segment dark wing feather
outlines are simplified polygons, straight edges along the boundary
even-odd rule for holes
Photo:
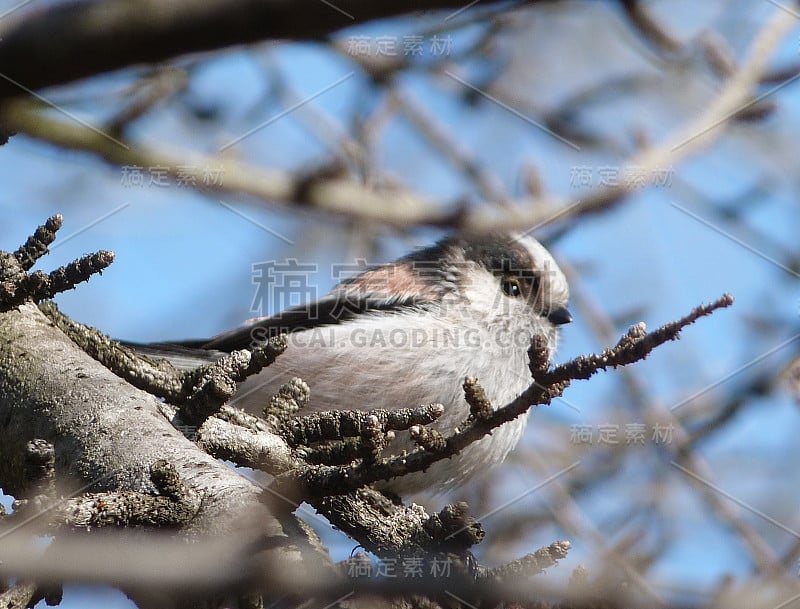
[[[349,321],[358,315],[373,312],[402,312],[424,305],[412,297],[389,299],[364,295],[358,298],[349,293],[345,299],[341,293],[332,293],[313,303],[289,308],[274,316],[259,319],[250,324],[219,335],[211,339],[194,339],[179,341],[142,344],[120,341],[142,355],[167,359],[180,369],[188,370],[214,361],[226,353],[239,349],[252,348],[266,339],[284,333],[295,332]]]
[[[399,261],[371,269],[352,279],[341,283],[328,294],[313,302],[289,308],[274,316],[257,319],[244,326],[219,335],[211,339],[191,340],[159,344],[153,349],[174,349],[173,356],[189,355],[193,349],[215,350],[217,354],[240,349],[252,348],[277,335],[348,322],[360,315],[375,313],[399,313],[431,304],[441,299],[441,285],[448,285],[452,278],[439,277],[443,272],[439,265],[431,268],[422,264],[424,260],[440,260],[442,256],[439,245]],[[428,273],[422,273],[419,268],[420,264],[427,269]],[[185,349],[189,352],[181,354],[179,349]]]
[[[349,293],[345,299],[341,294],[332,294],[309,304],[289,308],[274,316],[260,319],[250,324],[222,334],[208,341],[184,341],[177,344],[186,347],[198,347],[226,352],[238,349],[251,348],[267,339],[283,333],[289,333],[348,322],[359,315],[379,312],[384,313],[400,313],[425,304],[417,298],[408,297],[388,299],[371,295],[363,295],[356,297]]]

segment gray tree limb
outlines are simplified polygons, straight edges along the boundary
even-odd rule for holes
[[[261,489],[190,442],[159,412],[160,400],[130,385],[82,352],[31,303],[0,314],[0,483],[5,491],[19,497],[27,491],[24,462],[27,442],[43,438],[55,447],[55,466],[60,478],[73,478],[76,486],[95,491],[131,491],[155,493],[150,477],[151,465],[162,458],[174,466],[185,486],[201,498],[199,506],[182,531],[188,538],[251,532],[254,539],[278,539],[267,552],[271,560],[305,569],[310,558],[314,569],[331,563],[315,536],[290,513],[274,514],[259,500]]]

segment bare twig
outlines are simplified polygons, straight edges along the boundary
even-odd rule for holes
[[[32,268],[36,261],[47,254],[49,245],[55,241],[56,237],[56,233],[61,227],[63,223],[63,218],[59,213],[48,218],[45,224],[38,227],[33,235],[27,239],[26,243],[17,250],[14,255],[23,270],[28,271]]]
[[[355,411],[334,411],[322,412],[293,419],[287,422],[283,435],[292,446],[307,445],[326,440],[337,440],[346,437],[362,436],[369,418],[376,417],[383,431],[403,431],[414,425],[426,425],[434,421],[444,413],[442,404],[430,404],[416,408],[405,408],[391,411],[387,410]]]
[[[99,273],[113,262],[114,252],[102,251],[84,256],[47,274],[40,271],[28,273],[36,257],[43,255],[48,245],[47,240],[54,237],[54,227],[59,223],[53,217],[44,227],[39,227],[34,235],[14,254],[0,253],[0,310],[8,310],[19,305],[28,300],[40,302],[62,292],[72,289],[78,284],[88,280],[93,275]]]
[[[481,578],[500,580],[501,581],[513,578],[524,578],[541,573],[547,568],[553,566],[566,557],[570,547],[570,541],[559,541],[551,544],[510,563],[486,571],[480,574]]]
[[[222,406],[235,395],[238,384],[273,363],[278,356],[286,349],[287,343],[284,336],[269,338],[266,344],[251,350],[238,350],[223,356],[214,362],[187,373],[183,378],[183,399],[178,401],[181,407],[180,413],[183,419],[193,425],[199,425],[209,416],[219,411]]]
[[[166,360],[142,357],[96,329],[73,320],[61,313],[54,302],[47,301],[39,305],[40,310],[63,332],[85,352],[110,370],[136,387],[162,398],[177,402],[183,394],[183,375]]]

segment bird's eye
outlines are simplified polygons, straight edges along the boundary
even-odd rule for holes
[[[502,289],[505,294],[512,297],[518,297],[521,293],[521,289],[519,283],[517,279],[510,278],[506,278],[502,280]]]

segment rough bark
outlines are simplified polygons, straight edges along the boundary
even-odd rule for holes
[[[32,304],[25,304],[18,309],[0,314],[0,484],[6,492],[20,496],[25,495],[27,482],[23,474],[26,443],[35,439],[47,440],[55,447],[55,467],[60,479],[67,477],[91,491],[137,491],[152,494],[155,490],[150,478],[151,465],[162,458],[174,466],[185,486],[201,496],[199,508],[181,532],[190,538],[246,532],[252,530],[254,538],[281,541],[269,544],[266,560],[303,568],[309,557],[313,557],[314,569],[329,563],[327,555],[318,542],[292,514],[272,514],[260,500],[260,489],[235,471],[207,454],[177,431],[161,413],[157,399],[120,379],[80,350]]]

